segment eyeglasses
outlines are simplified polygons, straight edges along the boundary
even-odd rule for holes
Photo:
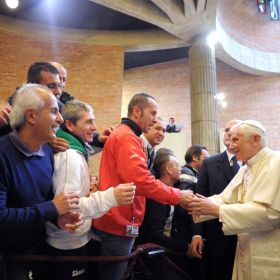
[[[50,83],[45,85],[50,89],[63,88],[63,87],[62,83]]]

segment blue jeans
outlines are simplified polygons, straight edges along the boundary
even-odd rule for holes
[[[100,255],[103,256],[124,256],[130,253],[135,240],[134,238],[128,237],[123,237],[103,232],[104,231],[94,230],[95,233],[99,236],[101,240],[101,244]],[[127,267],[127,262],[100,262],[99,267],[99,280],[118,280],[122,279]]]

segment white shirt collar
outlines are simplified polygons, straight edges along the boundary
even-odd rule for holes
[[[227,150],[226,151],[228,157],[228,161],[231,162],[232,158],[233,156],[234,158],[235,154],[231,153]]]
[[[141,134],[140,137],[144,148],[147,148],[152,151],[154,148],[154,146],[153,148],[147,139],[144,135],[145,134]]]

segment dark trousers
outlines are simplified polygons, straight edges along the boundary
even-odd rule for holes
[[[7,260],[5,264],[6,266],[5,271],[6,269],[7,279],[10,280],[28,280],[32,279],[33,272],[31,271],[38,271],[41,275],[45,275],[46,267],[42,264],[44,263],[37,262],[21,261],[17,261]],[[39,255],[44,254],[44,250],[45,246],[44,242],[39,242],[37,245],[32,248],[28,250],[21,251],[19,252],[12,249],[13,250],[8,250],[5,252],[6,254],[19,255]]]
[[[229,246],[225,255],[222,257],[217,258],[212,255],[207,254],[207,250],[205,256],[204,263],[206,278],[208,280],[230,280],[232,279],[232,275],[234,262],[236,246],[234,242],[233,242],[232,246]]]
[[[33,275],[33,280],[45,280],[49,279],[56,280],[73,280],[71,279],[80,280],[87,280],[88,274],[88,262],[76,262],[56,262],[40,263],[44,268],[44,270],[40,269],[38,271],[38,265],[36,269],[32,269]],[[46,244],[44,253],[45,255],[60,256],[88,256],[88,243],[82,247],[76,249],[66,250],[57,249]],[[42,270],[44,273],[42,275]]]
[[[203,261],[197,258],[190,258],[186,255],[180,255],[168,254],[168,257],[179,267],[191,278],[189,279],[198,280],[206,280],[204,273]]]

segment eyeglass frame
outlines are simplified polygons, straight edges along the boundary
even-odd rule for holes
[[[63,88],[63,84],[61,83],[49,83],[44,85],[50,89],[54,89],[58,88],[62,89]]]

